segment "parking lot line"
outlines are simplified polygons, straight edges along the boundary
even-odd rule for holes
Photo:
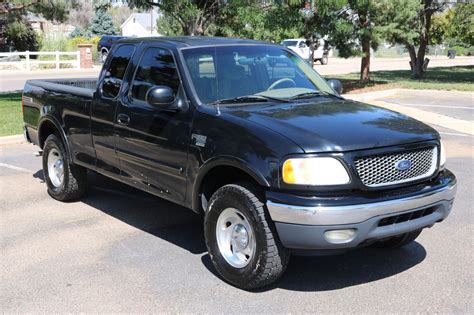
[[[423,104],[407,103],[403,103],[403,104],[395,102],[385,101],[388,103],[401,106],[410,106],[429,107],[450,108],[451,109],[463,109],[474,110],[474,107],[460,106],[445,105],[429,104]]]
[[[16,170],[22,172],[29,173],[33,173],[33,171],[23,168],[8,164],[2,163],[0,163],[0,167],[4,167],[9,169]]]

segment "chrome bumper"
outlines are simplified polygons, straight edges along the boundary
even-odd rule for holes
[[[452,181],[447,185],[436,190],[414,196],[387,201],[363,204],[340,206],[299,206],[277,203],[271,201],[267,201],[267,206],[272,220],[276,222],[306,225],[338,225],[358,223],[379,216],[384,216],[401,212],[434,206],[438,204],[452,201],[456,193],[456,182]]]

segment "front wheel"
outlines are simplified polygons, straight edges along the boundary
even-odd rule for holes
[[[77,199],[81,197],[85,193],[87,181],[87,172],[85,168],[71,164],[67,156],[65,148],[61,140],[55,135],[53,134],[48,136],[43,147],[43,171],[49,194],[54,198],[61,201],[67,201]]]
[[[250,188],[245,185],[230,184],[222,187],[215,192],[211,198],[209,209],[205,218],[205,234],[207,248],[211,259],[218,272],[226,281],[242,289],[252,289],[267,285],[277,280],[284,272],[289,260],[289,255],[286,249],[281,245],[274,228],[264,209],[264,204],[258,196],[256,189]]]

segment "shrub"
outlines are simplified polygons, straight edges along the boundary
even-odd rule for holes
[[[21,21],[15,21],[8,24],[6,30],[6,35],[7,41],[12,43],[16,51],[27,51],[25,50],[34,51],[38,51],[39,45],[38,37],[36,33],[30,26],[26,24]]]

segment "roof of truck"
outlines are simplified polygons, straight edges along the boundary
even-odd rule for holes
[[[167,37],[161,36],[156,36],[154,37],[141,37],[125,38],[119,41],[121,43],[127,42],[129,43],[152,42],[165,42],[169,44],[173,44],[179,47],[194,46],[205,46],[220,45],[243,44],[270,44],[266,42],[236,38],[218,37],[192,36]]]

